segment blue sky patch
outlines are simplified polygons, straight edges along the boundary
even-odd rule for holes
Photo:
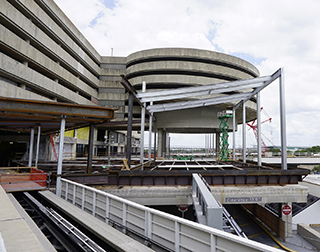
[[[116,5],[116,2],[118,1],[114,0],[101,0],[99,1],[109,9],[113,10]]]
[[[89,27],[94,27],[97,23],[99,18],[101,18],[104,14],[101,10],[96,17],[90,22]]]

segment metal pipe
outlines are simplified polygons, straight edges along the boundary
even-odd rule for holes
[[[285,98],[284,79],[284,75],[283,68],[280,68],[279,90],[280,94],[279,93],[280,99],[280,117],[281,137],[281,159],[282,157],[281,164],[281,169],[283,170],[287,170],[287,149],[286,130],[286,117],[285,102]]]
[[[242,127],[242,138],[243,154],[243,163],[246,163],[246,148],[247,150],[246,143],[246,108],[245,101],[242,106],[243,106],[242,109],[243,110],[242,113],[243,126]]]
[[[148,161],[151,162],[151,151],[152,135],[152,120],[153,120],[152,116],[149,116],[149,135],[148,150]],[[153,105],[153,102],[150,102],[150,105]],[[153,114],[152,112],[151,114]]]
[[[140,147],[140,158],[141,170],[143,170],[143,166],[144,152],[144,137],[145,119],[145,111],[146,103],[143,103],[143,105],[141,109],[141,130]],[[142,92],[144,93],[146,90],[146,83],[144,80],[142,83]]]
[[[87,173],[91,173],[92,167],[93,150],[94,134],[94,124],[92,123],[90,123],[89,130],[89,137],[88,150],[87,167],[86,171]]]
[[[59,198],[61,195],[61,178],[62,170],[63,154],[64,138],[65,130],[66,116],[64,115],[62,115],[60,128],[59,145],[58,160],[57,173],[56,190],[56,194]]]
[[[110,144],[110,139],[108,139],[108,166],[110,166],[110,146],[111,142]]]
[[[35,166],[36,167],[37,167],[39,155],[39,151],[40,139],[41,136],[40,135],[41,128],[42,127],[38,126],[37,139],[36,153]]]
[[[236,158],[236,154],[235,156],[236,152],[236,145],[235,134],[236,122],[236,117],[235,119],[236,112],[235,114],[236,110],[234,108],[233,110],[233,159],[235,162]]]
[[[257,114],[257,141],[258,159],[258,166],[261,166],[262,162],[261,161],[261,124],[260,103],[260,93],[259,91],[256,95]]]
[[[34,136],[34,130],[35,129],[31,128],[30,137],[29,153],[28,166],[29,167],[33,166],[32,165],[33,150]]]
[[[216,132],[215,136],[216,134],[216,149],[217,159],[219,157],[220,147],[220,133],[218,132]]]
[[[127,163],[130,169],[131,162],[132,146],[132,128],[133,110],[133,95],[130,91],[129,93],[128,102],[128,117],[127,134],[127,142],[126,155]]]
[[[157,136],[157,122],[155,119],[154,126],[154,149],[153,154],[154,152],[154,161],[156,160],[157,152],[156,154],[156,150],[157,144],[156,146],[157,140],[156,142]]]

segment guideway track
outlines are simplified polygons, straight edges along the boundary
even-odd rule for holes
[[[13,194],[24,208],[27,213],[31,216],[40,229],[47,237],[53,245],[57,251],[77,251],[93,252],[116,251],[107,245],[107,250],[104,249],[97,244],[81,231],[69,222],[54,210],[41,204],[37,199],[30,194],[26,192],[20,193]]]

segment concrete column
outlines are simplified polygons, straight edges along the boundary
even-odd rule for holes
[[[286,238],[291,236],[292,232],[292,202],[286,202],[288,203],[284,203],[281,205],[282,213],[282,219],[285,223],[285,236]],[[286,216],[283,212],[283,207],[285,206],[289,206],[291,209],[291,213],[287,215]]]
[[[164,151],[166,145],[165,140],[165,131],[162,129],[158,129],[158,151],[157,151],[158,153],[158,157],[163,157]]]
[[[56,194],[59,198],[61,195],[61,178],[62,170],[63,156],[64,138],[65,131],[66,117],[67,116],[63,115],[61,121],[60,129],[59,144],[58,160],[57,173],[56,190]]]
[[[76,159],[77,153],[76,155],[77,149],[77,129],[74,129],[74,139],[75,141],[73,145],[72,146],[72,159]]]
[[[32,165],[33,150],[34,136],[34,130],[35,129],[31,128],[30,137],[29,153],[28,166],[29,167],[33,166]]]
[[[161,149],[162,153],[162,157],[165,157],[166,152],[167,140],[167,134],[166,136],[167,132],[165,130],[162,135],[162,141],[163,145],[162,146],[162,151]]]
[[[166,147],[165,151],[166,153],[166,157],[169,158],[170,154],[170,139],[169,132],[166,132],[165,135],[166,143],[165,147]]]

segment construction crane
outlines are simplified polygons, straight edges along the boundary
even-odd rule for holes
[[[251,124],[249,123],[246,124],[253,130],[256,140],[258,141],[258,125],[256,124],[255,123],[256,120],[254,120]],[[261,146],[262,144],[261,152],[263,156],[265,156],[265,152],[268,152],[268,149],[265,143],[261,137]],[[263,107],[261,107],[260,111],[264,111],[265,114],[267,115],[268,119],[265,120],[260,123],[262,124],[268,122],[272,122],[272,118],[265,112],[265,110],[263,110]],[[262,133],[261,133],[277,150],[279,148],[277,147]]]

